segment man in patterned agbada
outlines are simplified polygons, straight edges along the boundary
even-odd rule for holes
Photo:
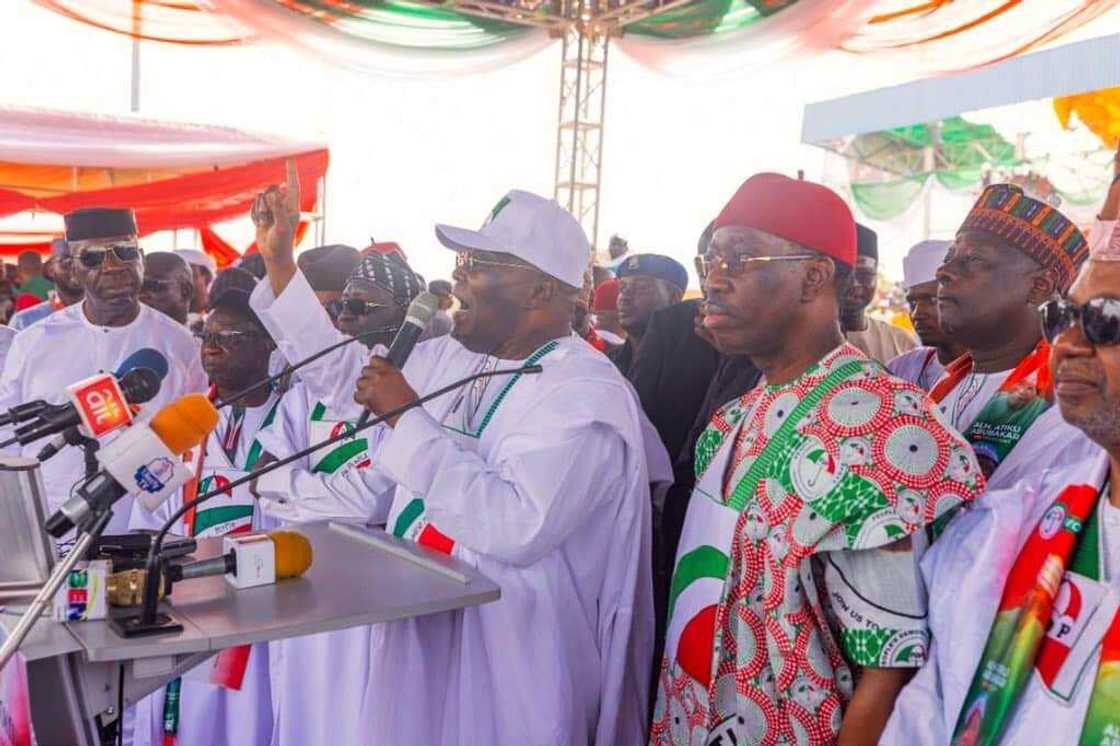
[[[914,555],[931,532],[924,530],[979,494],[985,482],[968,443],[940,421],[924,391],[895,377],[845,341],[838,322],[837,265],[851,266],[856,256],[856,227],[849,208],[824,186],[763,173],[745,181],[720,214],[711,246],[702,261],[706,294],[705,324],[724,349],[749,356],[765,374],[760,386],[719,409],[696,447],[697,482],[680,543],[671,589],[668,635],[651,735],[652,744],[785,744],[876,743],[899,691],[924,659],[928,644],[923,593]]]

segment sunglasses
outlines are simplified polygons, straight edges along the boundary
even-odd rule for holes
[[[263,336],[259,333],[234,330],[222,330],[220,331],[204,331],[197,335],[201,340],[203,346],[215,345],[228,352],[232,351],[236,346],[249,340]]]
[[[361,316],[371,314],[377,310],[383,308],[390,308],[390,306],[369,301],[351,298],[351,299],[332,300],[325,304],[325,309],[332,318],[337,318],[343,311],[347,311],[350,315]]]
[[[456,253],[456,269],[461,269],[468,273],[472,273],[484,266],[495,266],[506,267],[524,270],[533,270],[535,268],[527,265],[481,259],[470,252],[464,251]]]
[[[800,254],[784,256],[749,256],[745,254],[735,254],[730,257],[726,257],[709,252],[695,257],[695,265],[698,275],[702,279],[715,269],[721,270],[724,274],[734,277],[741,277],[746,273],[751,264],[757,263],[762,264],[771,262],[792,261],[797,261],[816,258],[814,254]]]
[[[137,262],[141,256],[141,250],[139,246],[132,244],[116,244],[106,247],[92,247],[81,250],[77,257],[80,263],[87,269],[98,269],[105,263],[108,254],[111,250],[118,261],[125,263]]]
[[[1106,298],[1095,298],[1083,304],[1075,304],[1065,299],[1055,298],[1040,306],[1043,334],[1050,343],[1054,343],[1058,336],[1075,324],[1079,325],[1087,341],[1096,346],[1112,346],[1120,344],[1120,299]]]

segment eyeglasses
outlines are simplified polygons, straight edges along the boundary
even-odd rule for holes
[[[250,339],[262,337],[261,333],[235,330],[221,330],[219,331],[204,331],[198,334],[203,346],[215,345],[228,352],[233,350],[236,345],[241,344]]]
[[[117,260],[124,263],[137,262],[141,256],[141,248],[134,244],[116,244],[106,247],[91,247],[80,250],[76,257],[86,269],[97,269],[103,265],[109,252],[112,251],[115,255]]]
[[[528,265],[494,261],[481,259],[470,252],[462,251],[456,254],[456,269],[462,269],[467,273],[471,273],[483,266],[498,266],[526,270],[534,270],[535,268]]]
[[[1055,298],[1040,306],[1043,334],[1049,342],[1053,343],[1061,333],[1068,329],[1075,323],[1079,324],[1086,340],[1095,346],[1112,346],[1120,344],[1120,300],[1112,298],[1094,298],[1084,304],[1078,305],[1065,299]]]
[[[711,252],[695,257],[695,265],[697,272],[701,279],[705,278],[713,269],[718,269],[731,277],[739,277],[746,273],[749,266],[753,263],[764,263],[786,261],[797,261],[816,258],[815,254],[801,254],[777,256],[750,256],[743,254],[735,254],[730,257],[724,257]]]
[[[361,316],[371,314],[377,310],[383,308],[391,308],[391,306],[353,298],[348,299],[333,300],[326,303],[324,307],[332,318],[336,318],[344,311],[356,316]]]

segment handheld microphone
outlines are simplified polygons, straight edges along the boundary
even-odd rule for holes
[[[137,396],[126,395],[129,404],[142,404],[153,399],[168,371],[168,362],[165,356],[153,348],[142,348],[132,354],[123,361],[113,375],[119,379],[127,377],[133,370],[146,369],[155,373],[158,378],[155,388],[148,396],[147,391],[136,392]],[[79,443],[84,435],[77,426],[72,426],[55,437],[37,453],[36,459],[42,463],[50,459],[67,445]],[[75,398],[75,405],[81,403]]]
[[[163,408],[149,423],[136,424],[114,441],[99,451],[97,457],[104,468],[77,488],[76,493],[49,518],[45,525],[47,532],[58,538],[105,510],[126,494],[134,493],[149,510],[153,510],[193,475],[180,458],[184,452],[199,445],[218,423],[218,413],[203,394],[189,394]]]
[[[412,301],[408,308],[406,318],[393,340],[386,355],[386,359],[396,367],[401,369],[432,318],[439,308],[439,300],[433,293],[423,292]],[[371,414],[368,409],[361,413],[357,423],[359,427],[367,423]]]
[[[158,375],[148,368],[137,368],[127,373],[119,382],[112,375],[103,374],[86,379],[69,387],[72,403],[52,406],[36,420],[17,428],[12,438],[0,445],[4,447],[17,443],[24,445],[82,424],[91,436],[97,438],[131,423],[133,418],[128,403],[141,403],[151,400],[158,392],[160,385]]]
[[[157,590],[159,597],[165,595],[170,583],[208,576],[224,575],[229,583],[237,589],[249,588],[303,575],[312,564],[313,552],[310,542],[303,534],[290,530],[279,530],[268,533],[242,534],[225,537],[224,554],[217,557],[184,564],[169,564],[165,570],[168,583]],[[116,606],[137,606],[142,604],[147,575],[143,570],[136,569],[110,574],[107,584],[109,604]]]

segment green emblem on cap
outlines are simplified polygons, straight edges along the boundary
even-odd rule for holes
[[[500,213],[511,201],[510,197],[507,195],[502,198],[494,207],[490,213],[484,225],[487,225],[494,221]]]

